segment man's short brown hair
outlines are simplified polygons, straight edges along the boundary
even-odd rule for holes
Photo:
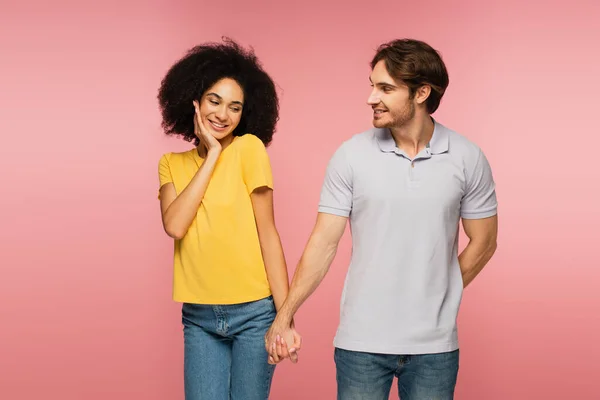
[[[426,101],[427,112],[432,115],[437,109],[449,83],[448,71],[439,53],[425,42],[412,39],[398,39],[380,45],[371,63],[371,69],[380,61],[384,60],[387,71],[392,77],[408,86],[411,98],[415,95],[417,89],[422,86],[427,85],[431,87],[431,92]]]

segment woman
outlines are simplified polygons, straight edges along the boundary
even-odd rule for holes
[[[187,400],[204,399],[267,399],[269,393],[276,360],[269,360],[265,347],[264,336],[288,293],[288,275],[279,235],[274,222],[271,166],[265,147],[271,142],[278,116],[279,106],[274,83],[261,66],[253,52],[244,50],[234,42],[228,40],[220,44],[203,44],[192,49],[168,71],[161,84],[158,97],[166,134],[180,136],[197,147],[185,152],[164,154],[159,163],[160,190],[159,194],[164,230],[174,241],[174,300],[182,303],[182,320],[184,327],[184,370],[185,396]],[[283,340],[277,345],[287,349]],[[286,338],[291,344],[295,338]]]

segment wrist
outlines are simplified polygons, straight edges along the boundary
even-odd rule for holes
[[[293,315],[291,315],[288,311],[287,313],[284,305],[277,313],[275,320],[278,322],[276,323],[286,326],[291,326],[293,322]]]
[[[211,158],[216,159],[218,158],[221,152],[221,148],[220,147],[216,148],[214,147],[207,150],[207,158]]]

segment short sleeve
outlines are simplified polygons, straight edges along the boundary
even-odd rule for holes
[[[249,195],[257,188],[266,186],[273,189],[273,182],[272,171],[269,156],[263,143],[259,138],[251,134],[246,134],[244,137],[246,142],[243,148],[242,157],[243,178]]]
[[[497,211],[497,201],[495,189],[495,184],[489,163],[483,152],[479,148],[477,161],[468,173],[465,193],[463,196],[461,206],[461,217],[465,219],[480,219],[490,217],[496,215]]]
[[[169,154],[164,154],[160,159],[158,168],[159,178],[159,191],[162,186],[168,183],[174,182],[171,173],[169,162]]]
[[[345,217],[349,217],[352,207],[352,200],[353,196],[352,187],[352,170],[347,158],[344,145],[342,145],[334,154],[330,160],[327,167],[325,176],[321,191],[319,206],[319,212]]]

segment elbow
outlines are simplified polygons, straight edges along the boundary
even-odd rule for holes
[[[165,230],[168,236],[174,239],[175,240],[181,240],[185,235],[179,231]]]
[[[322,241],[322,242],[317,239],[312,239],[314,240],[310,247],[314,249],[314,251],[321,255],[319,256],[324,258],[329,261],[326,263],[327,267],[324,272],[328,270],[330,263],[335,257],[338,249],[339,243],[335,241]]]
[[[176,240],[180,240],[185,236],[186,232],[182,229],[178,227],[174,226],[170,224],[164,224],[164,229],[167,235],[172,238]]]
[[[493,255],[496,251],[498,246],[497,241],[497,235],[487,235],[483,236],[470,237],[470,244],[477,248],[479,252],[488,254]]]
[[[327,255],[332,258],[337,254],[338,246],[339,246],[339,242],[328,242],[327,244],[326,242],[325,248]]]
[[[488,242],[487,251],[489,255],[489,259],[490,258],[494,255],[496,251],[498,246],[496,238],[493,238]]]
[[[311,239],[315,244],[319,244],[327,254],[331,254],[336,255],[339,244],[339,238],[334,238],[327,235],[314,234]]]

